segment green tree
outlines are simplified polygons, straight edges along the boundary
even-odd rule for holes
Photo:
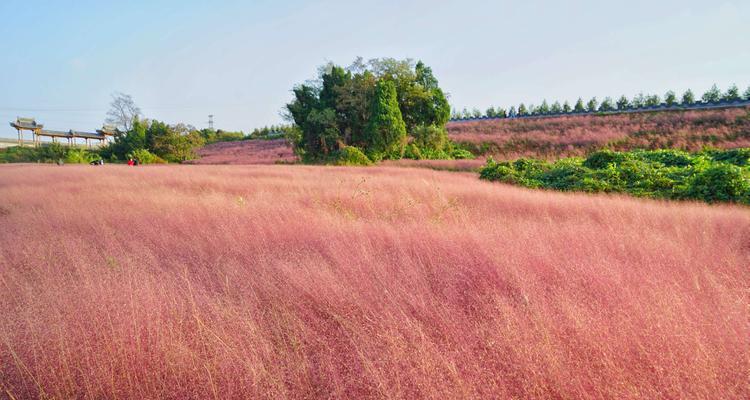
[[[746,100],[750,101],[750,85],[745,91],[743,97],[744,100]]]
[[[551,105],[550,109],[550,113],[551,112],[554,114],[560,114],[563,110],[561,104],[558,102],[560,101],[556,101]]]
[[[657,95],[650,95],[646,97],[645,104],[647,106],[658,106],[661,102],[660,97]]]
[[[518,116],[524,116],[528,115],[528,111],[526,107],[523,103],[521,103],[518,108]]]
[[[618,100],[616,104],[618,110],[623,111],[621,110],[626,110],[630,105],[629,101],[625,95],[622,95]]]
[[[605,97],[605,99],[604,99],[599,107],[599,111],[604,112],[606,112],[613,111],[615,108],[613,100],[609,97]]]
[[[721,100],[721,93],[716,84],[714,84],[708,91],[703,94],[702,99],[705,102],[709,103],[713,103],[717,102]]]
[[[595,112],[597,111],[598,101],[595,96],[593,98],[589,100],[587,104],[586,109],[589,112]]]
[[[582,99],[579,97],[575,103],[573,111],[576,112],[585,112],[585,107]]]
[[[571,111],[571,107],[568,101],[564,101],[562,108],[562,110],[564,113],[568,113]]]
[[[499,118],[505,118],[507,117],[507,113],[505,109],[501,108],[497,108],[496,112],[496,116]]]
[[[666,105],[671,107],[671,106],[675,105],[677,101],[676,94],[674,91],[670,90],[665,93],[664,100]]]
[[[646,99],[643,93],[638,93],[637,95],[633,97],[631,104],[632,104],[633,108],[641,108],[645,106],[646,104]]]
[[[739,90],[735,83],[733,85],[729,87],[727,91],[724,95],[722,99],[722,100],[727,101],[734,101],[741,100],[741,98]]]
[[[367,145],[367,153],[373,155],[371,159],[394,158],[402,157],[406,140],[406,127],[399,106],[395,82],[385,79],[377,83],[371,108],[370,119],[366,131]]]
[[[540,114],[548,114],[550,111],[550,107],[546,100],[547,99],[544,99],[541,105],[538,107],[537,112]]]
[[[682,105],[691,105],[695,104],[695,96],[691,89],[687,89],[682,96],[682,100],[681,101]]]
[[[516,109],[515,106],[511,106],[509,110],[508,111],[508,116],[509,118],[513,118],[517,117],[518,114]]]
[[[496,117],[496,111],[493,105],[486,110],[485,115],[490,118],[492,118]]]

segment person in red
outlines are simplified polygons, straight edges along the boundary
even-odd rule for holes
[[[131,157],[128,161],[128,166],[134,166],[134,161]]]

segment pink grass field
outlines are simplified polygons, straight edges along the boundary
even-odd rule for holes
[[[476,176],[411,168],[348,168],[292,166],[103,166],[1,165],[0,178],[0,398],[164,399],[247,398],[467,398],[748,399],[750,362],[750,214],[746,208],[534,191],[479,181]]]
[[[297,158],[292,149],[285,139],[276,139],[272,140],[248,140],[229,142],[219,142],[207,145],[197,150],[199,158],[189,161],[190,164],[264,164],[287,163],[295,162]]]
[[[537,119],[487,120],[449,123],[447,127],[449,137],[455,141],[477,145],[485,143],[491,146],[489,153],[497,158],[510,159],[521,157],[536,157],[553,159],[561,157],[584,155],[588,152],[607,146],[615,150],[674,148],[697,151],[706,146],[723,148],[750,147],[750,108],[732,108],[725,109],[625,114],[600,116],[568,116]]]

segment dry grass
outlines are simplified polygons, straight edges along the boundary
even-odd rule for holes
[[[733,108],[729,109],[626,114],[601,116],[571,116],[539,119],[489,120],[466,122],[456,122],[448,124],[448,133],[453,140],[478,146],[485,143],[489,153],[498,158],[509,159],[528,156],[553,159],[562,157],[583,155],[590,151],[606,147],[622,151],[640,148],[644,149],[677,148],[693,151],[699,150],[704,146],[712,146],[721,148],[750,147],[750,108]]]
[[[749,397],[750,324],[748,317],[750,266],[750,214],[743,208],[530,191],[481,181],[470,175],[402,168],[335,168],[292,166],[207,166],[105,167],[0,165],[0,393],[17,398],[571,398],[668,398],[741,399]]]

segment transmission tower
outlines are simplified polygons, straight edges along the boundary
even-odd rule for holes
[[[210,130],[213,130],[213,126],[214,122],[213,119],[214,115],[212,114],[210,115],[208,115],[209,120],[208,121],[208,126]]]

